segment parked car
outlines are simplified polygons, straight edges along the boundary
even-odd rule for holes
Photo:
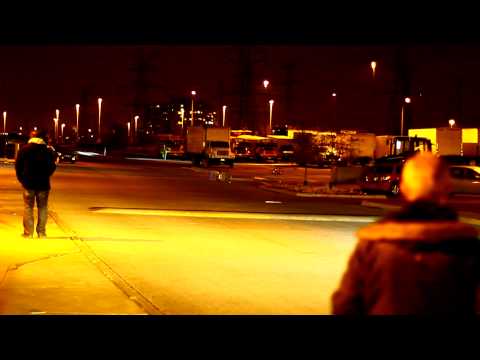
[[[455,166],[449,166],[449,172],[451,177],[452,183],[452,187],[451,194],[480,194],[480,166],[457,165]]]
[[[161,145],[161,155],[163,159],[171,158],[182,159],[185,155],[185,151],[184,146],[182,143],[171,141],[167,141]]]
[[[277,161],[280,157],[278,148],[276,144],[259,144],[255,149],[255,156],[257,161],[265,161],[270,160]]]
[[[400,187],[399,189],[401,172],[404,161],[384,161],[375,163],[373,166],[368,167],[364,176],[360,182],[361,191],[368,193],[383,193],[392,196],[397,196],[400,192]]]
[[[286,144],[281,146],[280,145],[279,151],[281,160],[286,161],[293,161],[295,158],[295,147],[291,144]]]
[[[346,160],[342,158],[338,155],[336,155],[332,153],[320,153],[317,157],[316,161],[319,167],[324,168],[330,168],[333,166],[343,166],[347,164]]]
[[[58,162],[64,162],[75,163],[77,159],[77,155],[75,150],[72,148],[62,146],[58,146],[55,150],[57,154],[57,158]]]
[[[235,151],[235,156],[237,160],[254,160],[255,158],[255,151],[254,146],[253,144],[245,143],[241,143],[236,146]]]

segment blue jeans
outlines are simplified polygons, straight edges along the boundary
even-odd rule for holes
[[[29,236],[33,236],[34,230],[34,205],[36,200],[38,211],[38,219],[37,224],[36,231],[38,235],[46,235],[46,227],[48,212],[48,201],[49,191],[40,191],[24,189],[23,195],[24,203],[24,213],[23,217],[24,235]]]

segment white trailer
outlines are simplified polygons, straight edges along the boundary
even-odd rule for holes
[[[187,155],[192,161],[194,165],[199,165],[201,164],[206,167],[213,163],[226,164],[233,166],[235,156],[230,147],[230,128],[216,128],[194,127],[187,128],[186,143],[186,151]]]

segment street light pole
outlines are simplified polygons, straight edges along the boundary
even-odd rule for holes
[[[225,105],[224,104],[222,108],[223,112],[222,125],[224,127],[225,127],[225,123],[226,113],[227,106]]]
[[[61,133],[62,143],[65,143],[64,138],[64,129],[66,125],[67,124],[63,123],[61,125]]]
[[[191,93],[192,97],[191,104],[191,113],[192,111],[191,120],[191,126],[194,126],[194,96],[196,95],[196,91],[192,91]]]
[[[137,136],[138,122],[139,117],[138,115],[134,117],[134,129],[135,137],[135,141],[139,141],[137,140]]]
[[[57,143],[58,139],[58,118],[54,118],[53,121],[54,119],[54,124],[55,126],[54,125],[55,139],[55,143]]]
[[[79,139],[79,116],[80,104],[76,104],[76,127],[77,139]]]
[[[101,142],[101,111],[102,103],[103,99],[102,98],[98,98],[98,138]]]
[[[56,114],[56,137],[55,141],[58,142],[58,124],[60,117],[59,118],[60,112],[59,108],[58,110],[57,108],[55,112]]]
[[[4,126],[3,127],[3,132],[6,133],[6,123],[7,113],[5,110],[3,113]]]
[[[274,100],[272,99],[270,100],[269,101],[269,110],[270,108],[269,117],[269,128],[271,134],[272,128],[272,118],[273,106]]]
[[[375,77],[375,72],[377,64],[376,61],[372,61],[370,65],[371,65],[372,71],[372,76]]]
[[[130,141],[130,132],[131,126],[130,122],[127,122],[127,145]]]
[[[401,124],[400,135],[403,136],[404,136],[404,120],[405,104],[409,104],[411,103],[411,99],[410,97],[406,97],[404,100],[404,103],[402,104],[401,113]]]

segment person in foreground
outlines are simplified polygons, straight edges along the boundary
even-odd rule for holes
[[[48,212],[48,198],[50,190],[50,178],[53,174],[56,168],[56,154],[51,148],[47,147],[47,133],[42,131],[33,131],[27,145],[23,146],[18,153],[15,165],[16,173],[17,178],[23,187],[24,210],[23,221],[24,232],[22,237],[32,238],[34,233],[34,205],[36,200],[38,211],[38,220],[36,230],[39,238],[46,238],[46,227]]]
[[[446,205],[449,196],[450,180],[447,166],[437,157],[430,153],[419,153],[405,163],[402,174],[400,189],[406,201],[406,205],[399,212],[391,214],[380,221],[358,230],[358,243],[349,261],[348,268],[341,281],[340,287],[332,296],[332,313],[336,315],[428,315],[433,314],[476,315],[476,293],[480,273],[478,232],[474,227],[460,222],[455,211]]]

